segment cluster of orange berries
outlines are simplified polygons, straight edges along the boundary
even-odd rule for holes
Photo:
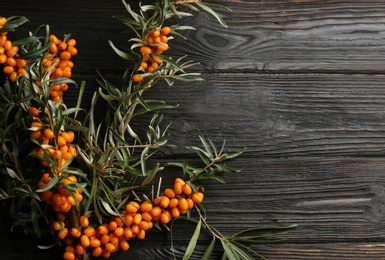
[[[71,207],[75,207],[80,205],[83,200],[82,189],[78,188],[74,191],[68,189],[69,185],[73,184],[77,182],[77,177],[73,175],[65,177],[62,183],[58,184],[57,187],[44,191],[40,195],[41,200],[51,206],[54,212],[62,213],[66,213],[70,211]],[[42,177],[38,184],[38,188],[42,188],[49,183],[52,179],[49,173],[45,173]]]
[[[53,174],[58,174],[61,179],[62,172],[53,169],[62,167],[68,160],[76,157],[76,148],[72,144],[75,136],[73,131],[60,131],[57,137],[51,127],[43,124],[39,119],[39,110],[34,107],[29,107],[29,113],[33,119],[31,123],[32,132],[31,132],[30,137],[43,145],[35,148],[31,151],[31,155],[40,158],[40,161],[43,166],[48,167],[49,165],[49,160],[45,157],[49,156],[56,163],[53,168],[51,164]],[[66,213],[70,210],[71,206],[75,206],[82,202],[83,198],[81,189],[76,189],[76,192],[69,192],[68,185],[78,182],[76,176],[69,176],[64,178],[60,184],[53,188],[40,193],[40,197],[42,201],[50,204],[55,212],[62,212]],[[49,173],[42,174],[43,175],[38,183],[38,188],[42,188],[49,183],[52,179]]]
[[[3,72],[8,75],[11,82],[15,82],[20,75],[23,76],[25,75],[25,71],[24,67],[27,65],[27,61],[21,58],[17,58],[17,54],[19,50],[19,46],[13,45],[12,41],[8,40],[6,31],[0,34],[0,64],[4,64]],[[5,17],[0,17],[0,29],[6,24],[7,20]]]
[[[78,219],[80,228],[72,227],[66,227],[65,218],[62,213],[58,213],[58,220],[53,223],[53,229],[57,231],[58,238],[64,242],[66,246],[63,256],[64,260],[75,260],[87,250],[89,250],[95,258],[101,256],[108,259],[112,253],[120,250],[127,251],[130,246],[128,241],[134,238],[141,240],[145,239],[146,232],[152,228],[155,222],[159,221],[164,224],[169,223],[172,219],[184,214],[196,204],[201,203],[204,197],[203,193],[199,191],[194,192],[190,185],[178,177],[174,183],[174,188],[168,188],[164,190],[163,195],[156,198],[151,202],[147,200],[140,203],[133,201],[129,202],[119,216],[111,218],[109,222],[96,227],[89,224],[89,216],[82,216]]]
[[[171,31],[171,27],[165,26],[159,30],[155,30],[149,33],[146,40],[146,44],[140,48],[139,52],[142,54],[142,60],[140,68],[142,71],[150,73],[157,69],[162,62],[163,64],[163,60],[156,56],[161,54],[169,48],[168,43],[169,38],[167,36]],[[144,78],[141,74],[137,73],[132,78],[133,82],[140,82],[144,80]]]
[[[61,130],[56,138],[54,131],[50,127],[46,127],[43,123],[37,120],[33,120],[31,123],[31,128],[33,129],[30,135],[31,138],[34,139],[43,145],[49,145],[45,148],[37,147],[32,150],[32,155],[38,155],[38,157],[43,158],[46,153],[56,160],[56,166],[60,167],[64,165],[67,161],[76,156],[76,148],[71,144],[75,138],[74,132],[70,131],[66,132]],[[43,166],[49,166],[49,161],[42,159],[41,162]],[[35,110],[34,108],[30,110]]]
[[[74,63],[70,60],[73,56],[77,55],[78,51],[75,46],[77,41],[74,39],[70,39],[67,41],[58,39],[55,35],[51,34],[48,39],[52,42],[49,48],[49,52],[44,58],[42,62],[43,65],[46,69],[51,71],[51,78],[56,78],[61,77],[70,78],[72,74],[72,70]],[[52,101],[57,102],[59,101],[65,91],[68,90],[68,86],[65,82],[61,84],[51,86],[50,96]]]

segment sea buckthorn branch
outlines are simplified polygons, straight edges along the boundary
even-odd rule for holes
[[[203,188],[193,182],[210,178],[224,182],[217,174],[223,172],[232,171],[222,162],[239,156],[242,151],[231,154],[223,153],[224,143],[219,151],[211,141],[198,134],[204,148],[190,147],[204,163],[203,168],[184,163],[165,164],[183,168],[183,178],[176,178],[172,187],[163,189],[160,184],[156,193],[153,188],[141,196],[137,194],[137,190],[150,185],[155,176],[165,168],[157,162],[152,169],[147,169],[147,161],[166,145],[168,140],[167,127],[161,127],[162,117],[157,110],[174,108],[163,101],[146,99],[144,94],[162,79],[172,86],[175,80],[190,81],[201,80],[199,73],[187,73],[187,69],[197,63],[190,61],[184,61],[184,57],[176,58],[165,56],[173,36],[181,36],[177,31],[195,28],[190,26],[164,25],[170,17],[184,17],[192,14],[179,11],[177,5],[182,4],[195,12],[201,9],[212,14],[224,25],[219,16],[205,3],[198,1],[177,1],[155,0],[149,5],[139,5],[139,13],[134,12],[130,5],[122,1],[131,18],[118,18],[136,34],[128,52],[121,51],[110,41],[111,46],[119,56],[136,64],[133,70],[128,69],[124,72],[122,87],[116,87],[99,74],[98,82],[101,88],[94,94],[89,112],[82,121],[76,118],[80,109],[81,97],[80,93],[77,108],[68,108],[64,102],[63,96],[70,86],[77,84],[70,79],[74,65],[71,58],[77,55],[76,42],[69,34],[62,39],[50,33],[48,26],[42,27],[25,39],[13,43],[4,38],[6,31],[0,37],[0,51],[7,56],[3,64],[5,79],[4,88],[0,88],[2,106],[0,112],[4,116],[1,122],[1,143],[3,147],[1,170],[7,178],[1,192],[2,198],[12,198],[14,202],[11,208],[12,215],[23,213],[18,221],[28,229],[30,222],[36,234],[41,235],[42,225],[38,219],[43,219],[64,249],[63,258],[69,260],[103,256],[107,258],[117,250],[128,251],[130,239],[144,240],[147,231],[153,228],[170,230],[169,226],[172,221],[184,215],[191,220],[191,211],[196,207],[199,216],[198,225],[185,255],[186,259],[192,254],[202,226],[209,228],[217,238],[219,233],[209,226],[202,212]],[[95,108],[100,97],[110,106],[104,124],[95,122]],[[152,113],[152,117],[148,123],[146,131],[135,129],[132,120],[146,113]],[[27,20],[21,18],[13,24],[8,24],[7,19],[0,18],[0,30],[12,30]],[[224,247],[225,252],[231,250],[243,255],[236,247]],[[46,36],[37,36],[41,29],[46,29]],[[30,214],[24,214],[23,209],[30,209]],[[25,159],[21,155],[31,155]]]

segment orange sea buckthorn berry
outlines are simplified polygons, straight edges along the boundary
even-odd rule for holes
[[[74,138],[74,132],[70,131],[66,132],[62,132],[61,135],[65,140],[68,144],[69,143],[73,142]]]
[[[65,251],[71,252],[75,252],[75,248],[73,246],[69,245],[68,244],[65,248]]]
[[[8,40],[6,40],[3,46],[5,51],[7,51],[11,49],[12,47],[12,42]]]
[[[63,240],[67,237],[68,233],[69,233],[67,228],[63,227],[65,228],[63,228],[59,231],[58,235],[57,235],[59,239]]]
[[[64,51],[60,53],[60,59],[64,61],[66,61],[70,60],[72,56],[70,52],[68,51]]]
[[[87,237],[91,237],[95,235],[95,229],[93,227],[89,227],[83,230],[83,234],[87,236]]]
[[[140,229],[147,230],[148,230],[150,226],[149,223],[149,222],[143,220],[143,222],[142,220],[139,224]]]
[[[58,51],[58,46],[54,43],[52,43],[49,48],[49,51],[52,53],[57,53]]]
[[[131,228],[127,226],[126,228],[125,226],[124,232],[124,236],[127,240],[132,238],[133,237],[133,233]]]
[[[25,76],[26,70],[23,68],[19,68],[17,71],[18,75]]]
[[[35,107],[30,107],[28,110],[29,114],[34,117],[38,117],[39,115],[39,109],[38,109]]]
[[[71,195],[67,197],[67,203],[72,206],[76,206],[77,202]]]
[[[65,204],[64,204],[59,207],[62,212],[66,213],[71,209],[71,205],[66,201]]]
[[[45,138],[50,139],[52,139],[55,135],[53,131],[51,129],[47,128],[45,128],[43,133]]]
[[[15,59],[13,58],[8,56],[6,63],[6,64],[10,66],[15,67],[17,63]]]
[[[150,212],[150,213],[153,218],[157,217],[162,213],[162,209],[158,206],[154,207],[153,208]]]
[[[59,206],[63,204],[64,204],[64,202],[63,195],[62,195],[59,193],[55,193],[52,197],[51,201],[54,205],[58,205]]]
[[[12,72],[9,76],[9,80],[12,82],[16,82],[16,81],[18,77],[18,73],[16,71]]]
[[[186,195],[190,195],[192,193],[192,189],[190,185],[187,183],[183,185],[182,189],[184,194]]]
[[[73,157],[71,153],[67,152],[66,151],[63,155],[63,159],[67,161],[71,159]]]
[[[78,255],[83,255],[83,254],[85,251],[84,247],[80,244],[77,244],[75,249],[75,253]]]
[[[169,203],[169,208],[173,208],[177,207],[179,203],[179,199],[175,198],[172,198]]]
[[[113,232],[118,226],[117,222],[114,221],[110,221],[108,227],[109,230]]]
[[[86,235],[82,235],[80,239],[81,245],[85,248],[89,247],[90,245],[90,240],[88,236]]]
[[[160,219],[163,224],[165,224],[169,223],[171,219],[169,215],[170,214],[165,213],[167,212],[162,212],[160,216]]]
[[[105,244],[104,245],[108,243],[110,240],[110,236],[108,234],[104,234],[100,239],[101,244]]]
[[[4,17],[0,17],[0,26],[3,26],[7,21],[8,20]]]
[[[78,52],[77,48],[73,47],[74,46],[69,46],[67,49],[67,50],[72,56],[76,56],[78,53]]]
[[[168,43],[169,40],[167,36],[163,35],[161,35],[160,38],[162,43]]]
[[[160,205],[160,203],[163,197],[162,196],[158,196],[160,197],[156,197],[153,201],[153,204],[156,205]]]
[[[83,215],[79,217],[79,222],[80,226],[84,227],[88,227],[90,223],[89,219],[85,216],[84,217]]]
[[[153,37],[153,42],[154,44],[158,44],[161,43],[161,37],[159,36],[155,36],[157,37]]]
[[[137,213],[133,218],[133,222],[134,224],[138,224],[142,221],[142,217],[141,213]]]
[[[64,185],[69,185],[77,182],[77,177],[75,175],[71,175],[66,177],[65,178],[63,182]]]
[[[180,215],[180,209],[177,207],[175,207],[170,210],[171,214],[172,217],[174,218],[178,218]]]
[[[140,229],[139,232],[136,237],[140,240],[143,240],[144,239],[146,235],[146,231],[144,229]]]
[[[122,227],[118,227],[114,230],[114,233],[117,237],[121,237],[124,233],[124,228]]]
[[[151,35],[152,37],[156,37],[160,36],[160,33],[162,33],[158,30],[156,30],[152,32]]]
[[[178,195],[182,194],[183,191],[182,186],[183,188],[183,184],[179,182],[175,182],[174,185],[174,192],[177,196]]]
[[[178,206],[181,212],[182,211],[186,211],[188,208],[188,203],[186,199],[187,198],[180,198],[179,201]]]
[[[154,43],[152,35],[151,37],[150,35],[147,39],[147,44],[153,44]]]
[[[50,202],[48,201],[52,198],[53,194],[51,190],[47,190],[43,192],[40,195],[40,199],[44,202]]]
[[[57,44],[61,41],[54,35],[52,34],[50,35],[49,36],[49,40],[56,44]]]
[[[203,201],[204,197],[204,194],[203,193],[198,191],[198,192],[193,193],[191,199],[192,199],[194,203],[199,204]]]
[[[111,254],[111,252],[108,252],[104,247],[102,250],[102,254],[103,258],[110,258]]]
[[[112,243],[107,243],[106,245],[105,243],[104,249],[109,252],[115,252],[116,248]]]
[[[70,233],[72,236],[77,238],[81,236],[81,231],[77,228],[71,228]]]
[[[136,235],[137,234],[139,233],[140,228],[138,224],[133,224],[131,227],[132,233]]]
[[[127,226],[131,226],[131,225],[133,221],[133,216],[131,215],[126,215],[124,219]]]
[[[148,67],[148,63],[146,61],[142,61],[141,65],[141,69],[142,67],[145,71]]]
[[[67,46],[75,46],[76,44],[76,40],[74,39],[69,39],[67,43]]]
[[[67,43],[65,42],[61,42],[60,44],[59,42],[58,49],[62,51],[66,49],[67,49]]]
[[[99,226],[97,229],[97,233],[101,235],[105,235],[109,233],[109,230],[107,226],[103,225]]]
[[[141,54],[146,55],[150,55],[152,52],[151,48],[147,46],[142,46],[139,51]]]
[[[92,251],[92,255],[95,257],[98,257],[102,254],[103,250],[101,247],[97,247]]]
[[[159,64],[160,64],[164,61],[162,60],[156,56],[152,55],[151,57],[153,61]]]
[[[174,190],[170,188],[166,188],[164,191],[164,195],[170,199],[174,198],[176,194],[175,194]]]
[[[161,34],[163,35],[167,35],[171,32],[171,28],[167,26],[163,27],[161,30]]]
[[[160,204],[161,207],[163,208],[167,208],[169,205],[170,200],[169,198],[164,196],[161,201]]]
[[[0,64],[4,64],[7,60],[7,56],[4,54],[0,54]]]
[[[167,43],[161,43],[163,44],[159,45],[156,47],[159,52],[163,52],[167,50],[169,49],[167,48],[169,48]]]
[[[101,246],[101,243],[99,239],[95,238],[91,238],[90,241],[90,247],[96,248]]]
[[[63,73],[63,70],[59,68],[56,68],[53,73],[53,76],[56,77],[62,77]]]
[[[18,68],[22,68],[26,66],[27,64],[27,60],[23,59],[16,59],[17,66]]]
[[[182,179],[178,177],[178,179],[177,177],[174,181],[174,183],[181,183],[183,186],[185,183],[186,182]]]
[[[17,53],[19,51],[19,47],[17,46],[12,46],[11,48],[7,50],[7,53],[6,53],[8,57],[14,57]]]
[[[142,214],[142,218],[143,220],[148,222],[152,221],[153,218],[150,212],[143,212]]]
[[[54,221],[52,224],[52,229],[56,231],[58,231],[65,227],[65,223],[59,220],[60,221]]]
[[[138,211],[138,207],[137,207],[134,205],[130,203],[126,205],[126,211],[130,213],[136,213]]]
[[[59,136],[57,140],[59,148],[60,147],[66,145],[67,142],[66,141],[62,136]]]
[[[6,74],[10,74],[15,71],[13,66],[6,66],[3,68],[3,72]]]
[[[71,68],[67,67],[63,70],[63,72],[62,77],[69,78],[72,76]]]
[[[76,258],[75,253],[70,251],[66,251],[63,255],[63,259],[66,260],[75,260]]]
[[[148,201],[144,201],[140,206],[140,210],[143,212],[149,212],[151,211],[153,207],[152,203],[151,203]]]
[[[132,76],[132,80],[135,84],[136,83],[140,82],[144,80],[144,77],[140,74],[136,74]]]
[[[188,205],[188,209],[192,209],[194,206],[194,201],[190,198],[185,199],[187,200]]]
[[[119,242],[119,246],[121,250],[125,251],[129,250],[129,243],[127,241],[123,240]]]

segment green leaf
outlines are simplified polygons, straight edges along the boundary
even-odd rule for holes
[[[109,40],[108,42],[109,44],[115,52],[118,55],[125,60],[131,61],[135,61],[134,60],[131,56],[131,55],[118,49],[113,43],[113,42]]]
[[[201,259],[202,260],[210,260],[210,257],[213,251],[216,241],[216,239],[214,235],[213,238],[211,242],[207,248],[204,254]]]
[[[6,169],[8,174],[10,177],[18,180],[22,182],[22,180],[21,180],[19,175],[13,170],[12,169],[7,167]]]
[[[43,187],[39,189],[38,189],[34,192],[40,193],[51,189],[52,188],[58,183],[59,179],[57,174],[53,174],[52,180]]]
[[[196,5],[197,5],[205,11],[209,13],[214,16],[221,25],[226,28],[228,27],[225,21],[212,9],[203,3],[197,2]]]
[[[141,154],[140,160],[142,172],[143,176],[146,176],[146,160],[147,154],[149,150],[149,146],[148,146],[144,148]]]
[[[240,260],[239,255],[235,253],[232,247],[232,244],[226,239],[223,238],[219,241],[221,241],[222,246],[224,250],[225,255],[231,260]]]
[[[189,243],[185,253],[183,257],[183,260],[188,260],[192,254],[195,248],[200,234],[202,222],[200,219],[199,222],[197,224],[196,228],[192,237]]]

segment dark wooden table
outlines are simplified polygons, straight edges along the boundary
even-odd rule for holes
[[[211,16],[202,13],[183,22],[197,27],[197,31],[185,33],[189,41],[178,40],[171,47],[170,54],[185,54],[202,63],[193,69],[203,73],[204,83],[180,83],[174,87],[158,87],[153,95],[179,105],[177,109],[165,112],[165,122],[173,122],[170,130],[173,136],[173,142],[181,147],[188,145],[198,145],[195,128],[216,142],[226,139],[230,152],[247,146],[247,151],[230,165],[234,168],[244,168],[242,172],[224,176],[227,182],[224,186],[213,182],[206,184],[206,206],[210,223],[227,234],[247,228],[298,223],[298,228],[290,230],[282,243],[264,244],[253,246],[268,259],[385,259],[385,159],[385,1],[280,1],[210,0],[232,8],[233,12],[222,12],[230,28],[221,28]],[[118,80],[125,65],[123,61],[119,61],[106,42],[110,39],[124,45],[126,35],[121,34],[122,26],[110,16],[125,13],[120,1],[86,0],[82,1],[15,0],[0,2],[0,16],[26,15],[32,21],[23,27],[25,31],[32,30],[41,24],[48,23],[57,35],[71,32],[78,42],[79,54],[76,58],[74,77],[77,81],[86,80],[88,84],[86,102],[97,87],[95,80],[97,68],[109,79]],[[62,259],[57,249],[45,251],[37,249],[35,240],[9,230],[9,221],[3,209],[1,217],[0,259]],[[117,253],[110,259],[172,259],[168,235],[152,233],[141,243],[134,243],[129,253]],[[187,151],[181,148],[168,150],[164,160],[192,157]],[[189,241],[176,235],[175,254],[180,257]],[[203,239],[192,259],[199,259],[208,241]],[[180,224],[180,232],[192,234],[192,226]]]

